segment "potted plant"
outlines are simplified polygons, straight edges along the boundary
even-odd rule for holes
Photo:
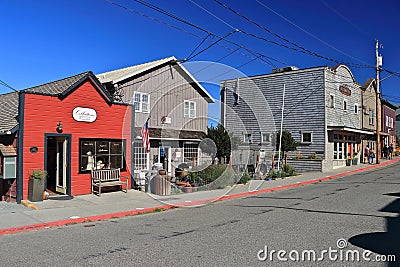
[[[352,164],[352,158],[350,153],[349,153],[346,159],[346,166],[351,166]]]
[[[34,169],[29,173],[28,194],[28,199],[33,202],[43,201],[44,186],[44,182],[47,175],[47,172],[43,170],[38,169]]]
[[[356,152],[355,151],[354,156],[352,160],[352,164],[355,165],[359,164],[358,163],[358,156],[357,158],[358,153]]]

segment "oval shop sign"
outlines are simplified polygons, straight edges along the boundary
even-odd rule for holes
[[[83,122],[94,122],[97,118],[97,114],[95,110],[90,108],[79,107],[75,107],[73,111],[73,117],[76,121]]]

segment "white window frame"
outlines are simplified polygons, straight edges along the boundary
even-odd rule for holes
[[[266,144],[271,143],[271,133],[269,133],[261,132],[261,143]],[[264,140],[264,136],[267,136],[267,140]]]
[[[373,109],[370,109],[369,114],[369,123],[370,125],[374,125],[375,119],[375,113]]]
[[[150,153],[147,153],[145,149],[141,144],[140,142],[135,142],[134,151],[134,169],[137,170],[148,170],[150,169],[149,165],[150,161]],[[145,169],[136,167],[139,166],[145,166]]]
[[[329,99],[330,103],[329,101],[329,107],[331,108],[335,108],[335,96],[334,94],[330,94]]]
[[[313,140],[313,131],[301,131],[301,143],[304,144],[312,144]],[[305,134],[310,134],[311,140],[309,141],[304,141],[303,137],[304,135]]]
[[[343,100],[343,111],[347,112],[348,110],[348,104],[347,100]]]
[[[246,144],[252,143],[252,139],[253,137],[251,133],[246,133],[244,134],[243,135],[244,139],[243,139]]]
[[[194,101],[185,100],[184,103],[184,117],[187,118],[196,118],[196,109],[197,103]],[[193,108],[191,108],[191,104],[193,104]]]
[[[199,162],[199,155],[200,157],[199,148],[199,144],[188,143],[184,143],[183,148],[183,154],[184,162],[192,162],[193,158],[196,158],[197,165]],[[195,154],[195,157],[191,157],[194,156]]]
[[[143,93],[135,91],[134,94],[133,101],[134,99],[135,108],[135,112],[146,113],[150,113],[150,95],[146,93]],[[145,102],[143,100],[147,95],[147,103]],[[138,95],[139,97],[139,101],[136,100],[136,96]],[[143,107],[147,104],[147,109]]]

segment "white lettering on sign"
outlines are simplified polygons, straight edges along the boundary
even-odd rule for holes
[[[97,114],[95,110],[90,108],[76,107],[73,111],[73,117],[76,121],[83,122],[94,122],[97,118]]]

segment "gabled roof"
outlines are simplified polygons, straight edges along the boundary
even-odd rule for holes
[[[394,110],[395,112],[398,108],[398,107],[387,100],[385,99],[383,99],[381,100],[383,105],[388,107]]]
[[[86,72],[84,72],[76,75],[51,82],[37,86],[25,89],[23,91],[30,93],[36,93],[53,95],[57,95],[62,93],[65,91],[84,77],[85,77],[90,74],[90,71]]]
[[[109,83],[116,84],[132,77],[137,76],[143,74],[148,71],[155,69],[165,64],[175,64],[182,70],[184,75],[191,81],[199,92],[210,104],[215,102],[213,98],[205,89],[190,73],[174,56],[165,58],[154,61],[128,67],[102,73],[96,75],[101,83]]]
[[[111,82],[114,84],[122,81],[131,77],[142,73],[157,67],[166,63],[176,61],[176,57],[167,57],[169,58],[165,58],[158,60],[137,65],[132,66],[111,71],[102,73],[96,75],[100,82],[102,83],[106,83]]]
[[[19,97],[18,92],[11,92],[13,93],[4,94],[0,95],[0,133],[10,131],[16,126],[18,125],[17,117],[18,115],[18,109]]]
[[[97,85],[100,91],[100,92],[108,103],[112,103],[113,101],[112,96],[108,92],[101,84],[96,77],[91,71],[87,71],[76,75],[55,81],[37,86],[25,89],[20,91],[25,93],[49,95],[58,97],[62,99],[66,97],[70,93],[78,87],[84,80],[89,79]],[[19,91],[11,93],[0,95],[0,133],[4,132],[11,131],[18,126],[18,120],[17,122],[19,99]]]
[[[370,86],[374,86],[375,84],[375,78],[369,78],[361,87],[361,89],[365,90],[369,88]]]

